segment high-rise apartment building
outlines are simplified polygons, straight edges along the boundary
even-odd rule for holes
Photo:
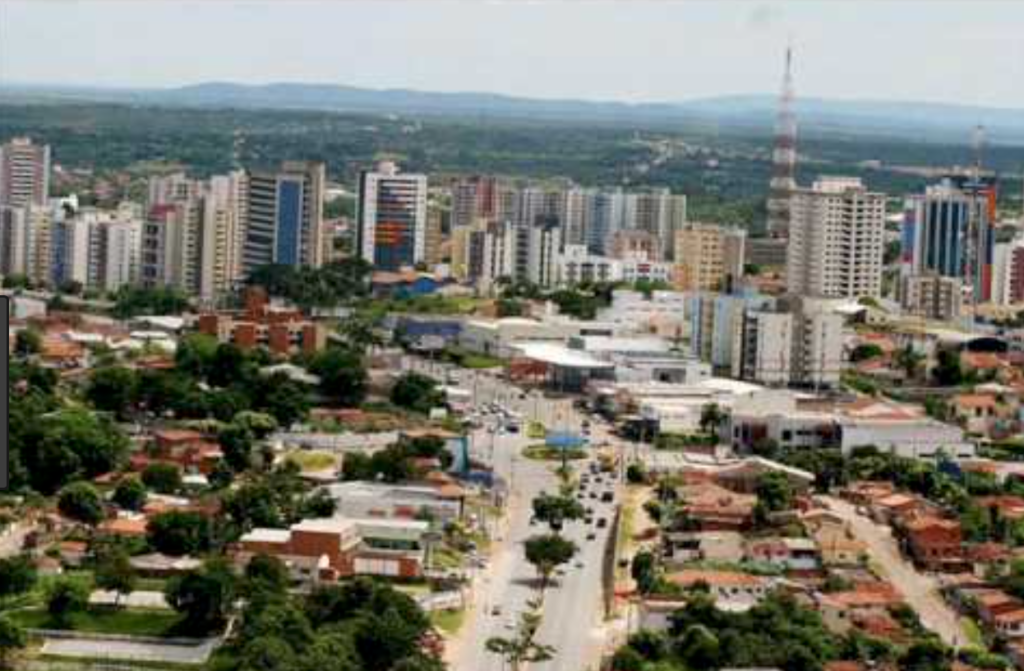
[[[675,285],[681,290],[714,291],[729,291],[743,275],[744,253],[746,234],[742,229],[728,228],[705,224],[691,224],[675,233],[674,256],[676,267]]]
[[[493,176],[481,176],[477,175],[458,180],[452,187],[451,226],[453,230],[471,225],[478,219],[492,220],[498,218],[501,208],[501,194],[503,187],[501,180]]]
[[[867,191],[858,178],[827,177],[816,181],[811,188],[799,188],[793,191],[790,203],[791,211],[787,259],[787,284],[789,293],[796,296],[857,298],[865,296],[878,297],[881,292],[881,286],[885,215],[885,194]]]
[[[0,273],[7,275],[23,275],[35,284],[49,284],[52,279],[52,238],[54,227],[53,209],[48,206],[31,204],[24,206],[0,206]]]
[[[246,228],[242,259],[243,272],[248,273],[260,266],[270,264],[317,267],[322,266],[323,248],[323,206],[325,182],[325,166],[322,162],[300,161],[284,161],[277,171],[251,171],[247,177]]]
[[[1009,242],[996,244],[994,250],[992,302],[1001,305],[1014,305],[1024,302],[1024,237],[1018,237]]]
[[[50,171],[50,146],[34,144],[30,138],[14,138],[7,143],[0,146],[0,206],[21,207],[32,205],[45,206],[48,202]]]
[[[410,267],[424,260],[426,254],[427,202],[427,179],[425,175],[400,173],[393,162],[381,162],[374,171],[365,171],[360,175],[357,247],[360,256],[379,270],[396,271],[403,267]]]
[[[901,277],[897,287],[901,306],[905,313],[927,319],[943,321],[953,321],[961,318],[963,305],[963,286],[961,278],[945,277],[932,273],[927,275],[914,275]]]
[[[663,249],[672,253],[675,232],[683,228],[687,220],[686,199],[685,195],[674,195],[667,189],[659,189],[649,193],[634,193],[626,195],[624,205],[624,227],[632,230],[645,231],[657,237]]]

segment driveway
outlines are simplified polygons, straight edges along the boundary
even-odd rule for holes
[[[920,572],[901,553],[889,527],[879,524],[856,512],[855,506],[846,501],[833,497],[823,497],[831,510],[848,522],[855,536],[868,545],[870,558],[879,566],[884,577],[899,589],[907,602],[918,614],[923,625],[938,634],[945,643],[954,647],[966,645],[971,640],[961,625],[960,616],[944,600],[938,591],[938,581],[934,576]]]

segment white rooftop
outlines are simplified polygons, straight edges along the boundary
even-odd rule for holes
[[[583,351],[571,349],[563,345],[550,343],[525,342],[516,344],[515,348],[519,350],[524,357],[564,368],[605,369],[614,368],[614,364],[600,360]]]
[[[284,529],[262,528],[255,528],[243,535],[240,540],[244,542],[273,543],[285,543],[289,541],[291,536],[291,531]]]

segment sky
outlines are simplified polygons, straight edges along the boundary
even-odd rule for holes
[[[484,91],[534,97],[633,101],[680,101],[720,95],[778,92],[786,41],[794,43],[796,93],[808,97],[926,101],[1024,108],[1024,3],[1011,0],[529,0],[183,0],[0,0],[0,86],[4,82],[73,85],[166,87],[212,81],[333,83],[376,88],[410,88],[439,91]]]

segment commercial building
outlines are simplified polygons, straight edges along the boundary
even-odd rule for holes
[[[799,188],[792,191],[787,266],[787,287],[790,294],[801,296],[858,298],[865,296],[878,297],[881,293],[885,214],[885,194],[867,191],[858,178],[826,177],[815,182],[811,189]]]
[[[377,269],[393,271],[422,262],[426,257],[427,234],[427,179],[425,175],[400,173],[394,162],[380,162],[374,171],[365,171],[360,175],[357,247],[359,255]]]
[[[668,282],[671,278],[673,268],[670,263],[650,260],[643,254],[618,258],[591,254],[585,245],[566,245],[557,256],[557,276],[559,284],[567,286],[598,282],[627,282],[631,283],[642,280],[654,282]]]
[[[323,163],[308,161],[284,161],[278,170],[248,172],[245,193],[245,216],[246,226],[242,257],[243,272],[247,274],[261,266],[269,264],[318,267],[322,264],[323,248],[323,206],[325,182],[325,167]]]
[[[902,236],[902,245],[905,274],[915,275],[934,274],[962,279],[973,303],[988,302],[992,297],[995,226],[995,181],[988,179],[977,180],[954,176],[927,188],[924,193],[912,196],[906,201]]]
[[[30,138],[18,137],[0,146],[0,206],[19,208],[31,205],[46,206],[49,197],[50,163],[50,146],[35,144]]]
[[[444,485],[440,486],[413,484],[391,484],[363,481],[347,481],[327,485],[324,489],[336,503],[337,514],[347,517],[378,520],[399,519],[415,519],[424,514],[441,523],[454,522],[462,517],[465,493],[460,487]]]
[[[846,454],[858,447],[872,445],[883,451],[910,458],[933,459],[942,453],[954,459],[972,458],[976,447],[965,439],[963,430],[957,426],[941,422],[926,416],[917,407],[870,399],[862,399],[852,402],[823,403],[814,401],[800,401],[794,393],[783,390],[772,390],[747,399],[743,404],[734,406],[722,428],[722,437],[739,450],[747,450],[769,441],[783,448],[805,448],[840,447]]]
[[[241,566],[247,565],[255,555],[266,554],[279,558],[289,570],[292,579],[304,583],[332,582],[355,575],[373,575],[408,579],[422,577],[426,544],[424,538],[429,528],[429,523],[415,520],[384,520],[335,517],[303,520],[287,529],[255,528],[241,537],[234,555],[235,562]]]

